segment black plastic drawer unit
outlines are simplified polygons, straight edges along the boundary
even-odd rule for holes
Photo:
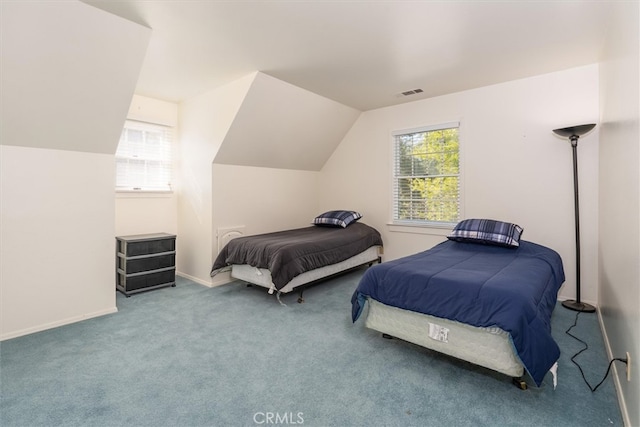
[[[116,237],[116,289],[128,297],[134,293],[170,286],[175,286],[175,277],[176,235],[164,233],[156,233]]]

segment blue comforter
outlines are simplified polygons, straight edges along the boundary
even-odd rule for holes
[[[559,358],[560,351],[551,334],[551,315],[556,303],[557,293],[565,278],[561,258],[555,251],[534,243],[522,241],[517,249],[469,243],[446,241],[429,250],[373,266],[366,271],[352,297],[352,320],[357,321],[368,296],[384,304],[481,327],[497,326],[510,333],[515,349],[526,370],[539,387],[548,371]]]

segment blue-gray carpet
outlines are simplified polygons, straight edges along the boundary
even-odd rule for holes
[[[540,388],[516,389],[509,378],[398,340],[387,340],[363,326],[363,319],[352,325],[350,318],[350,298],[364,270],[358,270],[305,290],[305,304],[296,304],[297,294],[283,296],[284,308],[264,289],[235,284],[209,289],[179,277],[176,288],[160,289],[126,298],[118,294],[118,313],[2,342],[0,346],[1,426],[254,426],[258,425],[365,426],[622,426],[621,416],[611,376],[592,394],[569,358],[583,346],[565,333],[577,314],[558,305],[553,316],[553,332],[561,348],[558,388],[553,390],[550,373]],[[595,314],[581,314],[573,333],[588,342],[590,348],[578,358],[590,383],[595,386],[606,372],[607,361],[600,330]]]

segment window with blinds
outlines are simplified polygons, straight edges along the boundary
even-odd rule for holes
[[[171,152],[172,134],[171,127],[128,120],[125,124],[116,153],[116,191],[171,191]]]
[[[394,133],[393,210],[393,223],[411,225],[449,225],[458,223],[461,213],[460,163],[459,122]]]

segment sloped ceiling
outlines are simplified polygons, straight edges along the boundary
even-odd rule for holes
[[[272,77],[263,73],[257,73],[227,133],[215,158],[214,163],[248,166],[315,171],[320,170],[351,127],[359,115],[359,111]]]
[[[1,1],[0,6],[1,18],[0,51],[2,60],[0,66],[1,84],[0,144],[99,153],[115,153],[124,122],[136,85],[150,37],[150,29],[80,2],[41,1],[9,2]]]
[[[597,63],[609,22],[612,1],[578,0],[459,0],[453,1],[417,0],[273,0],[199,1],[83,0],[97,7],[152,28],[153,34],[137,87],[137,94],[178,102],[233,81],[256,70],[362,111],[398,104],[590,64]],[[405,97],[397,94],[417,88],[424,89],[419,95]]]

